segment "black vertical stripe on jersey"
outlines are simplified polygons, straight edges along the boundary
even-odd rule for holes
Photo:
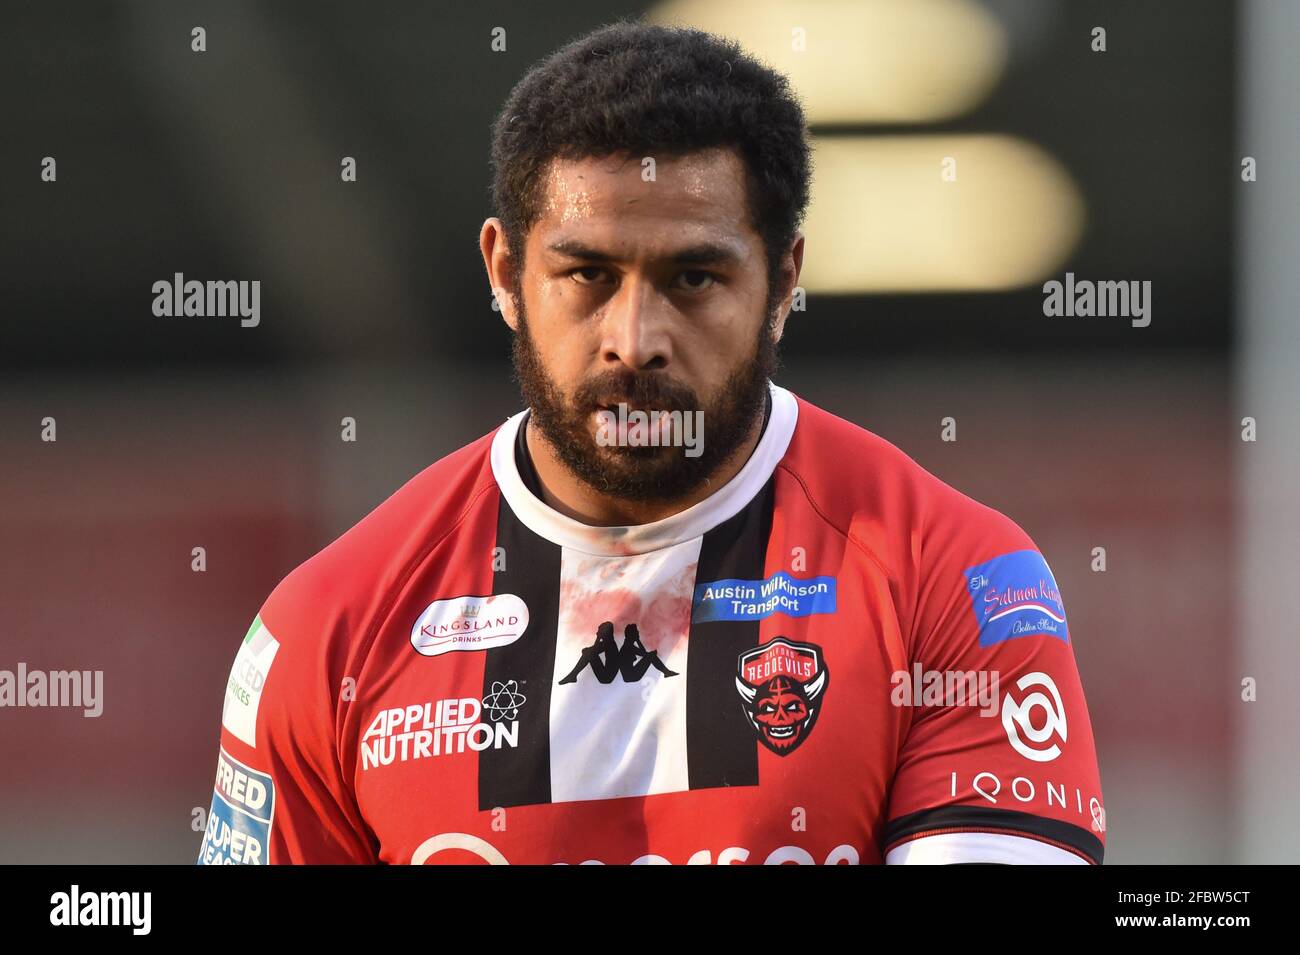
[[[553,677],[561,571],[561,547],[538,536],[520,522],[502,496],[499,505],[496,546],[504,549],[505,567],[494,575],[493,594],[516,594],[528,607],[529,623],[523,636],[513,643],[486,651],[483,691],[485,697],[491,692],[493,683],[515,680],[526,699],[519,711],[518,747],[487,748],[479,752],[479,810],[546,803],[551,802],[549,737],[550,692]]]
[[[758,741],[743,709],[741,698],[735,686],[739,655],[759,644],[759,620],[691,622],[688,641],[687,674],[687,708],[688,776],[691,790],[727,786],[753,786],[758,784]],[[743,510],[703,536],[695,582],[696,586],[723,579],[762,580],[772,520],[774,483],[771,479]]]

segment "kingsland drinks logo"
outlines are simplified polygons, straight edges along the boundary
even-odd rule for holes
[[[508,645],[521,637],[527,628],[529,620],[528,608],[522,599],[512,593],[487,596],[464,596],[434,601],[417,619],[411,631],[412,647],[424,656],[436,656],[455,651],[477,651]]]

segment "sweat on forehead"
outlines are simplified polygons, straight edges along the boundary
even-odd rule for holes
[[[639,212],[705,219],[720,224],[751,223],[746,201],[745,167],[742,160],[731,150],[714,148],[686,154],[638,157],[627,154],[576,159],[555,158],[549,161],[538,181],[537,215],[532,224],[545,220],[548,226],[561,226],[605,214],[619,215]]]

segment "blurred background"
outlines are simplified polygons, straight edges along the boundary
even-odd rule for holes
[[[780,384],[892,441],[941,478],[1020,522],[1047,556],[1064,595],[1101,760],[1110,863],[1290,861],[1299,857],[1295,615],[1300,335],[1296,330],[1300,126],[1294,106],[1300,4],[1285,2],[1021,0],[700,0],[491,4],[236,2],[55,3],[0,11],[0,75],[5,101],[0,174],[0,669],[102,669],[104,715],[88,720],[78,710],[0,709],[0,862],[193,862],[201,838],[192,815],[209,804],[226,674],[247,626],[276,582],[428,464],[491,429],[520,406],[509,377],[508,332],[493,309],[476,237],[487,215],[489,123],[526,67],[580,33],[622,15],[691,24],[729,35],[789,75],[809,110],[817,168],[803,280],[808,306],[788,322]],[[154,316],[152,284],[185,278],[261,280],[261,321]],[[1045,317],[1043,284],[1078,279],[1151,282],[1150,326],[1120,318]],[[357,182],[340,181],[342,158],[356,158]],[[957,441],[941,441],[941,418],[956,418]],[[191,51],[192,28],[205,28],[207,52]],[[57,160],[57,182],[41,181],[43,158]],[[340,440],[342,418],[355,418],[357,441]],[[1243,441],[1243,417],[1256,418],[1258,441]],[[942,157],[956,159],[956,181],[941,180]],[[1243,702],[1244,679],[1257,679],[1258,700]]]

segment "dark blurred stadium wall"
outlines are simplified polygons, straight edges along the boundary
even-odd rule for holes
[[[475,241],[486,214],[488,124],[528,63],[635,4],[367,5],[146,2],[128,5],[24,5],[0,13],[0,68],[11,91],[3,153],[3,346],[0,350],[0,598],[4,665],[105,670],[105,715],[93,721],[55,710],[0,713],[0,861],[191,861],[198,849],[190,812],[209,803],[223,687],[233,654],[262,599],[285,573],[349,526],[420,468],[493,427],[519,405],[508,377],[508,336],[493,312]],[[845,5],[842,58],[884,40],[904,54],[877,84],[836,89],[833,75],[854,65],[829,59],[811,116],[823,167],[808,237],[808,308],[789,322],[782,383],[894,442],[943,479],[1019,521],[1047,554],[1064,594],[1100,751],[1111,861],[1189,862],[1267,857],[1276,804],[1241,775],[1279,758],[1277,737],[1236,726],[1244,628],[1295,638],[1275,596],[1252,593],[1249,617],[1233,609],[1238,515],[1268,535],[1270,512],[1233,506],[1240,403],[1233,394],[1234,260],[1253,277],[1251,355],[1270,372],[1246,390],[1275,435],[1295,427],[1294,365],[1268,364],[1273,336],[1294,336],[1294,302],[1277,297],[1295,256],[1295,171],[1269,166],[1290,192],[1258,192],[1246,224],[1285,231],[1291,246],[1244,249],[1238,227],[1237,62],[1249,60],[1259,83],[1294,78],[1286,44],[1265,19],[1248,36],[1256,52],[1241,54],[1233,3],[953,2]],[[1152,281],[1153,323],[1139,330],[1123,320],[1044,318],[1041,282],[1069,271],[1083,278]],[[178,271],[193,277],[261,280],[262,322],[154,318],[150,286]],[[961,201],[899,202],[916,183],[888,178],[917,148],[937,154],[954,147],[976,156]],[[1253,141],[1294,153],[1295,128],[1257,101]],[[658,12],[727,26],[727,7],[676,3]],[[1255,567],[1261,586],[1294,567],[1275,540],[1280,564]],[[862,210],[859,231],[836,232],[839,208]],[[793,15],[772,3],[736,31]],[[42,156],[58,157],[58,183],[37,181]],[[340,157],[357,157],[358,182],[339,182]],[[192,26],[207,27],[208,52],[189,51]],[[1253,645],[1250,673],[1269,673],[1264,645]],[[957,418],[958,441],[940,441],[940,419]],[[489,51],[490,30],[507,28],[507,52]],[[58,442],[38,440],[44,417],[57,419]],[[1090,50],[1090,30],[1107,27],[1107,52]],[[344,416],[356,418],[358,441],[339,440]],[[207,571],[191,571],[193,547],[206,548]],[[1095,547],[1107,551],[1107,572],[1092,571]]]

